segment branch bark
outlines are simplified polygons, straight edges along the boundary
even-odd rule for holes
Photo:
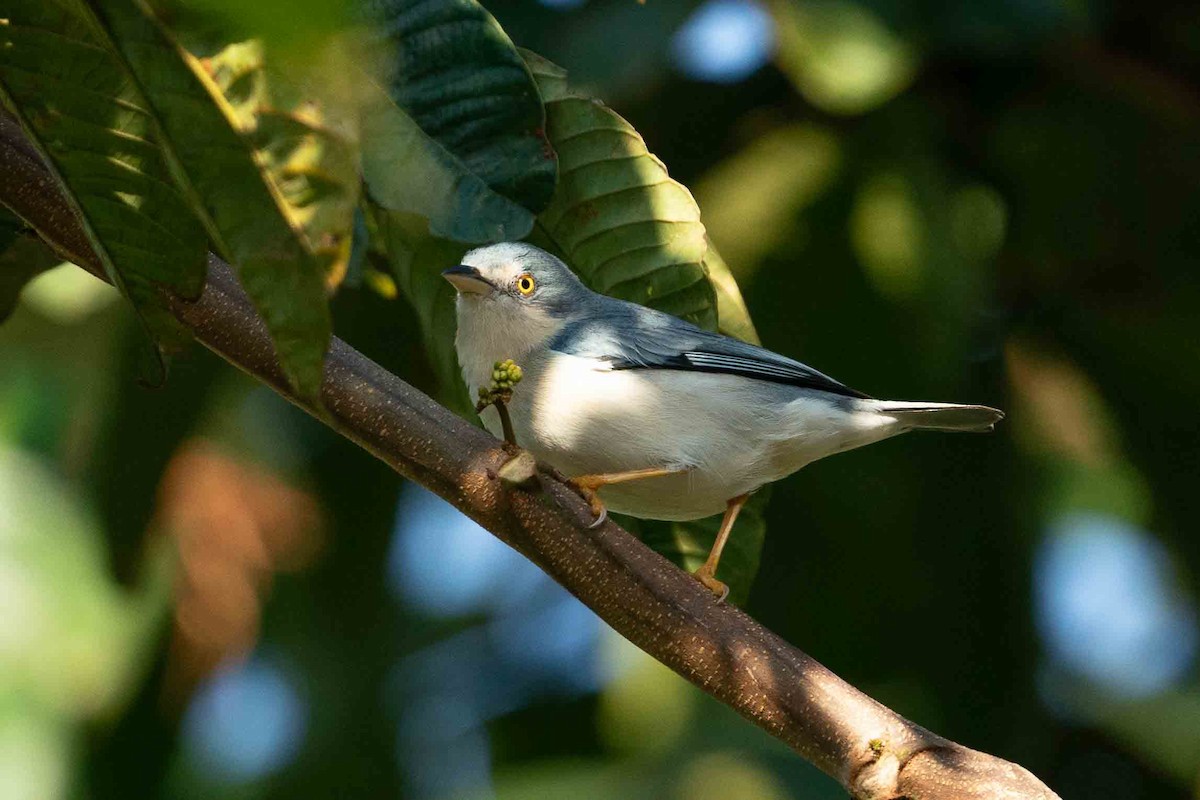
[[[462,420],[336,338],[328,354],[322,391],[323,409],[307,405],[289,391],[266,330],[227,264],[210,254],[208,285],[198,302],[171,301],[174,312],[205,346],[284,396],[394,468],[401,475],[434,491],[543,569],[630,641],[798,752],[862,800],[1050,800],[1058,797],[1023,767],[946,740],[905,719],[860,692],[733,606],[717,604],[707,589],[612,522],[589,531],[590,511],[574,492],[527,457],[519,459],[486,432]],[[82,229],[55,182],[12,119],[0,112],[0,201],[24,219],[65,258],[99,276],[103,273]]]

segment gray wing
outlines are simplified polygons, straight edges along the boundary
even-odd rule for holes
[[[730,374],[776,383],[817,390],[848,397],[863,398],[869,397],[808,366],[765,349],[702,329],[667,314],[620,301],[608,300],[597,306],[587,318],[571,322],[558,333],[549,345],[552,350],[607,361],[616,369],[667,369]]]

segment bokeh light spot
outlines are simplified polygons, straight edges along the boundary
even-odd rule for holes
[[[752,0],[708,0],[689,17],[676,33],[672,41],[672,54],[679,69],[690,78],[717,83],[735,83],[750,76],[769,61],[774,47],[774,22],[761,4]]]
[[[619,659],[627,662],[601,695],[598,713],[598,725],[601,738],[611,750],[627,753],[666,753],[682,741],[692,720],[693,702],[697,691],[667,667],[613,634],[608,640],[610,650],[619,650]]]
[[[998,192],[986,185],[972,185],[959,190],[952,196],[950,211],[952,232],[956,246],[963,255],[971,259],[981,261],[995,257],[1003,243],[1007,227],[1007,207]]]
[[[858,193],[850,220],[851,241],[856,255],[879,292],[895,301],[913,297],[920,289],[923,277],[922,261],[925,233],[925,227],[912,186],[903,176],[885,173],[869,180]]]
[[[13,702],[12,696],[5,702],[6,708],[0,715],[0,799],[15,800],[68,797],[71,734],[61,720]]]
[[[1121,697],[1143,697],[1167,689],[1186,674],[1196,659],[1198,641],[1196,611],[1173,580],[1173,564],[1164,547],[1149,534],[1117,518],[1095,514],[1070,514],[1056,522],[1036,553],[1034,569],[1035,614],[1041,637],[1051,659],[1058,665]]]
[[[306,726],[306,710],[303,702],[283,670],[272,662],[257,657],[241,665],[222,669],[197,692],[185,716],[183,727],[184,745],[191,757],[202,765],[206,772],[224,782],[243,783],[272,774],[288,764],[297,753],[304,738]]]
[[[743,753],[727,752],[705,754],[697,758],[686,767],[673,795],[678,800],[785,800],[790,796],[771,771]]]
[[[66,325],[78,323],[100,310],[120,300],[120,295],[117,290],[72,264],[65,263],[38,276],[23,289],[22,302],[42,315],[57,323]]]
[[[831,113],[850,114],[864,113],[894,97],[908,87],[916,76],[918,61],[914,48],[895,34],[872,12],[858,4],[841,0],[783,0],[776,5],[779,22],[778,62],[800,92],[816,106]]]
[[[398,504],[395,531],[389,555],[389,581],[394,591],[406,602],[431,616],[452,617],[523,603],[545,578],[542,573],[525,559],[436,495],[414,484],[405,484]]]

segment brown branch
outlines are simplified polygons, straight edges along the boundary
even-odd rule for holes
[[[731,605],[717,603],[707,589],[612,522],[589,531],[590,513],[575,492],[525,457],[514,459],[495,438],[457,417],[336,338],[330,347],[322,390],[325,411],[307,406],[289,392],[263,325],[227,264],[212,256],[207,289],[196,303],[173,302],[175,313],[207,347],[311,413],[394,468],[401,475],[431,489],[541,567],[633,643],[773,735],[840,782],[854,797],[875,800],[980,800],[1057,797],[1024,768],[946,740],[906,720],[865,695]],[[100,267],[59,188],[13,126],[0,117],[0,200],[28,222],[64,256],[96,274]]]

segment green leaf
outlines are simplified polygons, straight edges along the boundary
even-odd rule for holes
[[[5,321],[16,308],[21,291],[25,284],[42,272],[63,262],[52,250],[30,233],[21,219],[0,207],[0,322]]]
[[[493,17],[474,0],[367,0],[367,17],[375,35],[373,59],[382,64],[386,94],[430,141],[438,161],[461,172],[457,204],[443,203],[446,212],[476,208],[486,196],[480,185],[535,214],[548,204],[556,186],[557,163],[544,131],[545,115],[534,79],[517,49]],[[412,183],[402,171],[390,182],[385,172],[366,176],[377,199],[398,210],[417,211],[388,202],[389,196],[404,203],[412,194]],[[434,234],[471,242],[498,241],[497,232],[487,224],[466,238],[465,221],[425,215]],[[510,226],[500,234],[507,239],[521,238],[529,231]]]
[[[538,232],[533,239],[560,253],[590,287],[599,292],[663,310],[712,330],[717,326],[717,301],[703,261],[708,247],[698,207],[686,187],[670,178],[663,163],[649,152],[640,135],[628,122],[598,101],[569,89],[564,70],[527,50],[523,53],[536,79],[546,107],[548,137],[559,157],[560,181],[550,205],[538,216]]]
[[[672,313],[704,327],[757,343],[758,337],[732,272],[707,240],[698,205],[686,187],[670,178],[665,165],[651,153],[633,126],[599,101],[570,89],[565,71],[531,51],[521,50],[539,86],[546,107],[548,139],[559,155],[559,185],[551,203],[539,216],[532,240],[563,257],[593,290]]]
[[[156,136],[153,118],[118,59],[102,41],[77,0],[12,0],[6,7],[0,31],[0,96],[17,117],[62,183],[109,279],[130,299],[163,350],[182,343],[186,333],[173,319],[157,287],[163,285],[182,297],[198,297],[205,278],[207,244],[204,230],[176,187]]]
[[[363,136],[362,171],[370,198],[386,210],[419,216],[427,220],[430,234],[439,238],[468,243],[484,243],[519,239],[527,235],[533,224],[533,213],[491,189],[484,180],[470,171],[452,154],[423,132],[417,124],[378,87],[367,82],[362,114]]]
[[[728,266],[710,242],[703,261],[715,290],[718,312],[718,330],[725,335],[760,345],[760,339],[735,278]]]
[[[332,327],[325,292],[341,281],[349,259],[354,210],[359,190],[355,130],[337,130],[325,120],[330,116],[346,117],[329,88],[309,80],[303,93],[277,71],[267,70],[262,44],[253,41],[228,45],[206,60],[196,59],[142,0],[91,0],[137,83],[161,131],[177,177],[187,189],[218,253],[233,265],[272,336],[282,368],[297,392],[309,398],[318,394]],[[326,63],[332,51],[313,54],[313,63]],[[295,71],[291,80],[301,81],[306,73]]]

